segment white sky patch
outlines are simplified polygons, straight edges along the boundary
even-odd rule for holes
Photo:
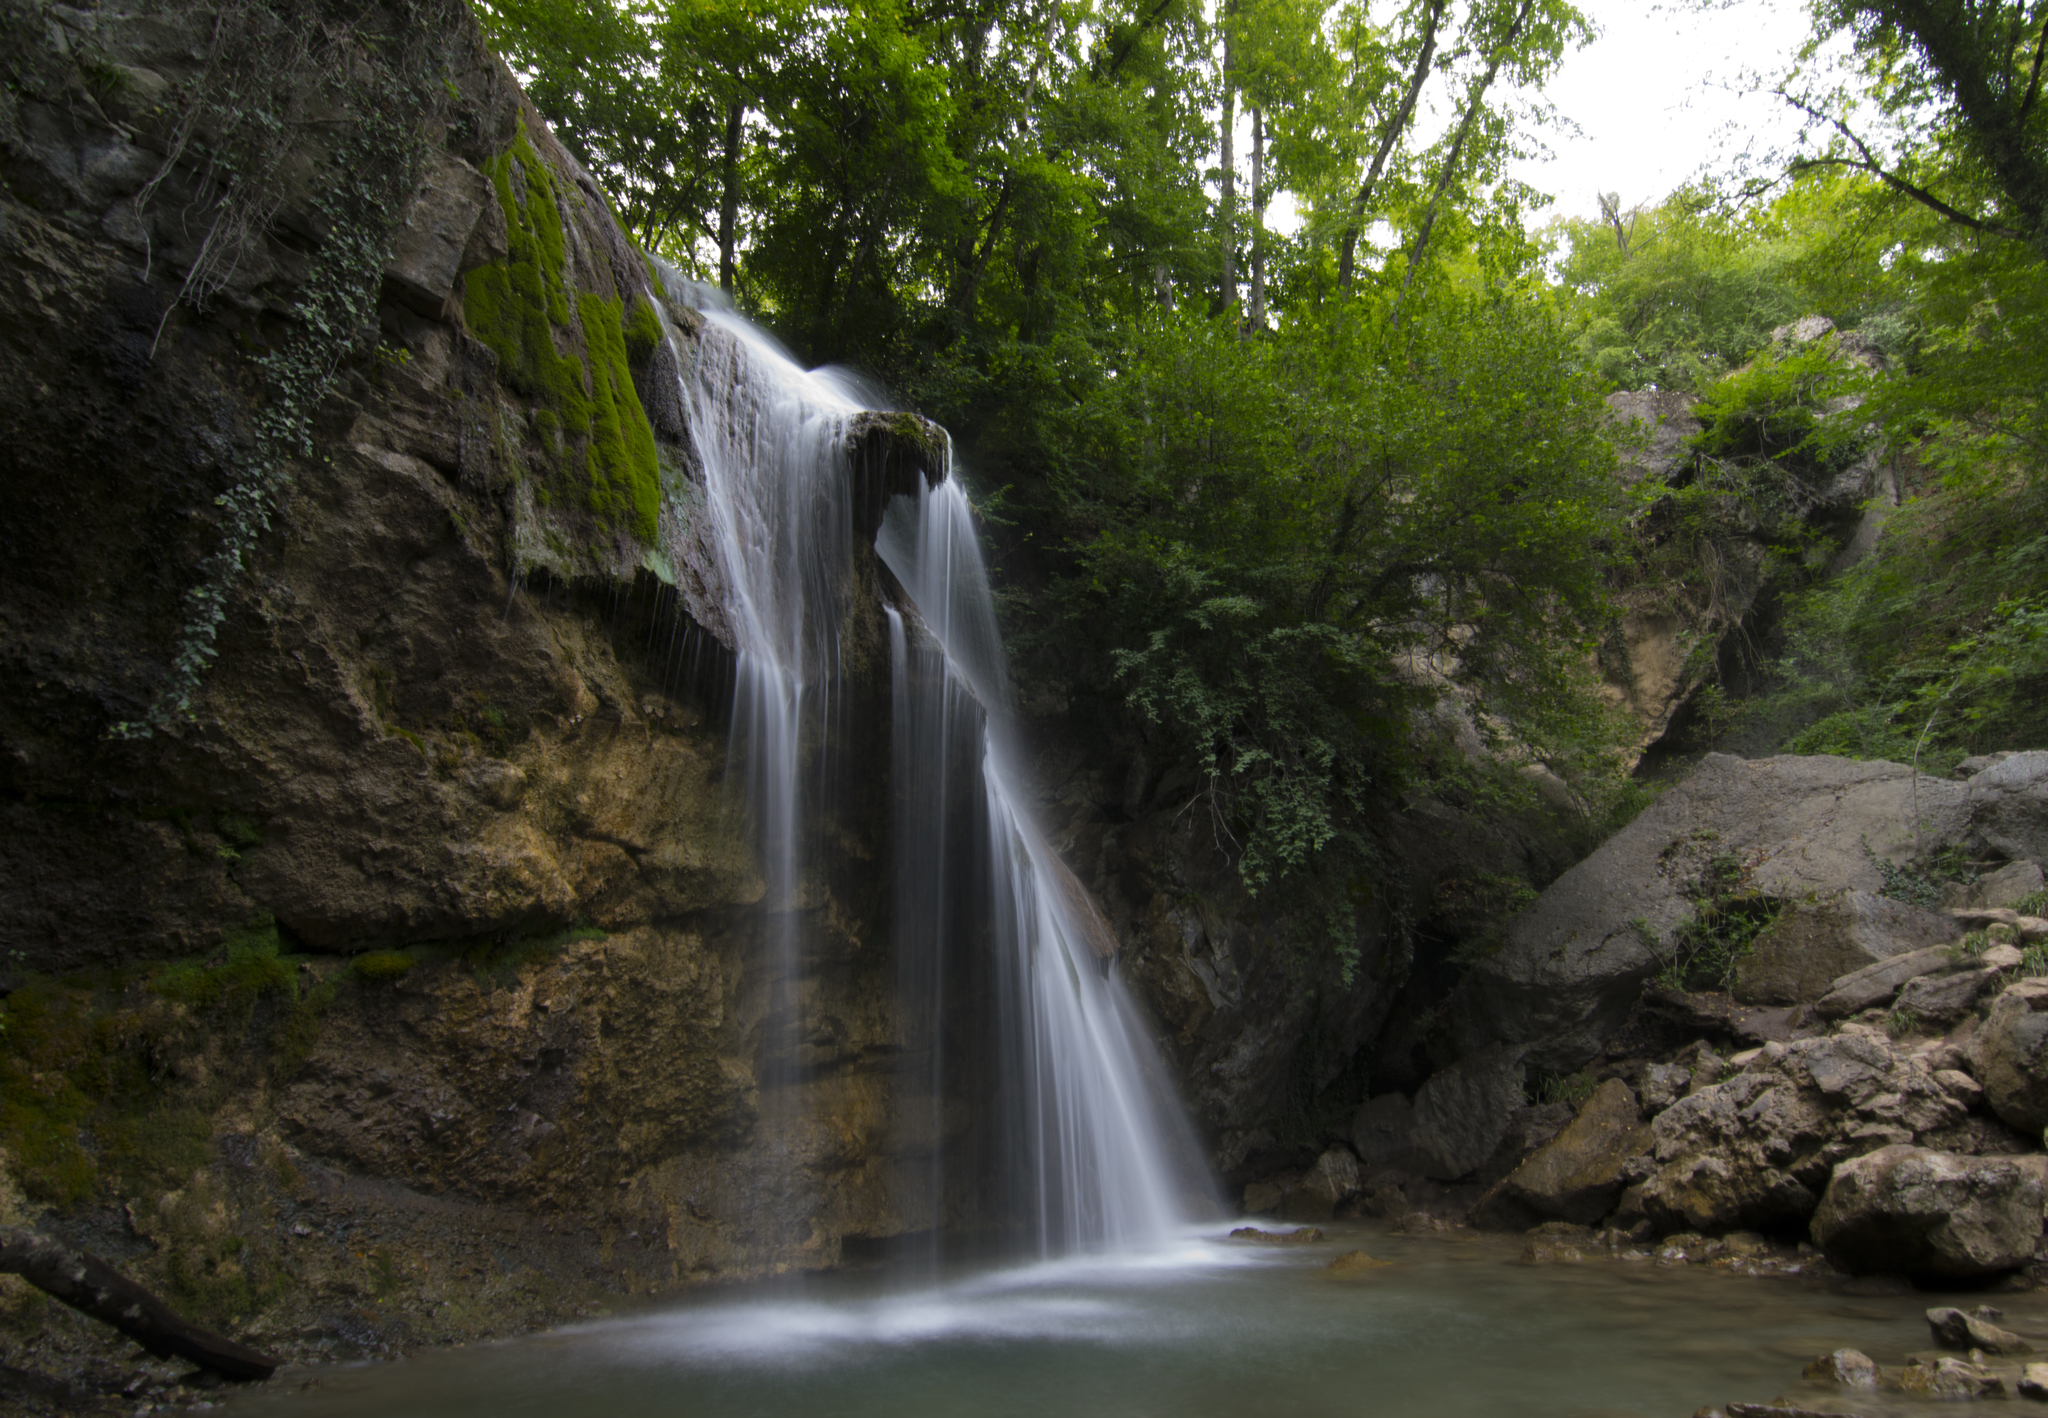
[[[1784,68],[1810,29],[1806,7],[1783,0],[1741,0],[1710,12],[1613,0],[1582,0],[1582,7],[1601,32],[1593,42],[1567,57],[1542,93],[1580,132],[1552,130],[1545,135],[1551,157],[1514,163],[1509,174],[1554,197],[1553,206],[1530,214],[1530,226],[1540,226],[1552,216],[1598,217],[1598,193],[1619,192],[1624,208],[1655,202],[1706,168],[1724,169],[1746,144],[1762,149],[1787,144],[1798,129],[1796,113],[1773,95],[1740,92],[1744,70],[1770,73]]]
[[[1773,94],[1748,92],[1747,74],[1783,72],[1810,30],[1809,12],[1796,0],[1730,0],[1705,13],[1683,3],[1647,5],[1638,0],[1579,0],[1600,33],[1591,43],[1569,55],[1541,92],[1562,122],[1537,134],[1550,153],[1509,164],[1508,173],[1554,199],[1526,216],[1532,230],[1556,216],[1598,217],[1600,192],[1617,192],[1625,209],[1655,203],[1703,171],[1729,173],[1745,149],[1759,153],[1789,146],[1799,127],[1798,114]],[[1427,143],[1449,127],[1449,96],[1433,87],[1418,118],[1413,141]],[[1281,191],[1266,210],[1266,229],[1283,234],[1296,232],[1302,220],[1293,194]],[[1249,176],[1250,117],[1239,110],[1236,141],[1241,183]]]

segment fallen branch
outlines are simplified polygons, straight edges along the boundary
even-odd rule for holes
[[[97,1258],[20,1227],[0,1227],[0,1273],[14,1273],[66,1304],[121,1331],[158,1358],[182,1358],[233,1380],[269,1379],[282,1361],[187,1323],[160,1299]]]

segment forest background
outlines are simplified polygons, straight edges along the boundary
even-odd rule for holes
[[[1764,531],[1783,604],[1743,683],[1697,691],[1694,741],[1915,761],[1937,772],[1973,750],[2048,745],[2048,553],[2043,476],[2048,144],[2041,92],[2048,0],[1815,0],[1810,44],[1755,79],[1805,121],[1791,149],[1705,177],[1651,206],[1529,228],[1545,198],[1506,173],[1555,127],[1541,87],[1593,28],[1566,0],[1216,0],[476,0],[491,36],[642,245],[725,292],[809,364],[848,363],[949,428],[980,513],[1025,700],[1184,770],[1252,892],[1279,892],[1340,942],[1374,874],[1381,811],[1415,789],[1512,808],[1538,762],[1572,787],[1590,841],[1645,799],[1626,720],[1596,692],[1622,592],[1648,584],[1711,589],[1726,537]],[[1890,463],[1902,501],[1876,554],[1832,578],[1827,535],[1772,513],[1875,447]],[[1630,481],[1602,395],[1647,387],[1696,394],[1703,431],[1672,474]],[[1858,333],[1877,366],[1770,334],[1809,313]],[[1451,746],[1457,719],[1478,727],[1496,754],[1478,764]],[[1263,220],[1283,192],[1299,216],[1286,232]]]

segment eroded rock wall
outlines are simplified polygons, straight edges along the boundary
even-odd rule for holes
[[[179,1176],[125,1165],[73,1120],[4,1141],[48,1219],[168,1285],[178,1249],[141,1221],[190,1193],[245,1254],[253,1305],[316,1337],[361,1297],[344,1257],[385,1252],[417,1258],[371,1278],[386,1324],[358,1325],[353,1350],[542,1323],[602,1294],[838,1262],[844,1247],[935,1225],[930,1189],[891,1185],[967,1121],[903,1068],[885,920],[888,654],[873,559],[857,548],[846,625],[843,730],[799,900],[804,980],[793,1017],[774,1017],[764,876],[727,762],[731,657],[714,562],[693,539],[702,500],[675,374],[698,334],[459,8],[431,28],[407,5],[372,11],[360,24],[424,54],[448,93],[423,125],[417,182],[391,230],[373,340],[346,341],[269,525],[234,578],[192,713],[133,737],[164,693],[256,421],[274,397],[262,358],[305,334],[306,277],[327,239],[317,143],[285,162],[276,209],[247,230],[232,279],[203,302],[179,299],[230,196],[179,122],[218,72],[209,9],[113,5],[10,8],[14,72],[0,121],[0,664],[0,990],[67,975],[85,1020],[154,1017],[149,971],[182,959],[203,978],[260,935],[280,948],[305,1036],[265,1033],[272,1005],[208,1038],[195,1074],[163,1077],[164,1103],[204,1119]],[[553,274],[568,318],[537,327],[583,381],[580,396],[538,386],[507,363],[522,349],[480,317],[475,282],[521,260],[520,230],[558,216]],[[599,486],[596,413],[581,434],[562,411],[596,406],[602,379],[634,470],[655,469],[667,524],[651,532],[618,479]],[[855,429],[859,506],[877,513],[892,478],[935,457],[928,430]],[[468,1223],[507,1231],[497,1270],[529,1277],[516,1304],[464,1283]],[[28,1151],[69,1147],[83,1173],[30,1168]]]

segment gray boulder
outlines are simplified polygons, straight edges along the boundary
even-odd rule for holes
[[[2013,861],[1967,885],[1955,883],[1944,889],[1944,904],[1952,908],[2009,908],[2022,899],[2047,887],[2048,881],[2039,865],[2032,861]]]
[[[1451,1002],[1445,1020],[1458,1047],[1471,1053],[1497,1042],[1526,1047],[1529,1065],[1564,1073],[1591,1059],[1627,1016],[1645,981],[1668,959],[1674,935],[1695,913],[1688,889],[1715,857],[1730,856],[1743,863],[1749,889],[1794,900],[1833,897],[1846,890],[1877,894],[1885,885],[1871,855],[1896,863],[1962,838],[1966,828],[1965,800],[1974,785],[1920,776],[1903,766],[1826,757],[1781,757],[1750,761],[1712,753],[1686,778],[1594,853],[1557,879],[1529,909],[1509,923],[1503,948],[1474,967]]]
[[[2048,861],[2048,750],[2017,753],[1973,776],[1966,785],[1969,828],[1985,843],[2013,860]]]
[[[1924,1023],[1944,1027],[1954,1024],[1975,1008],[1979,1000],[2006,981],[2005,973],[1997,968],[1980,967],[1921,976],[1910,981],[1900,990],[1895,1008]]]
[[[1363,1164],[1407,1166],[1413,1155],[1414,1108],[1406,1096],[1396,1091],[1373,1097],[1354,1112],[1350,1130],[1352,1147]]]
[[[2001,1312],[1971,1313],[1952,1307],[1932,1307],[1925,1312],[1934,1341],[1946,1347],[1963,1350],[1980,1349],[1994,1355],[2031,1353],[2033,1348],[2016,1334],[1991,1322]]]
[[[500,214],[489,178],[450,153],[436,152],[429,156],[426,169],[403,220],[394,231],[385,276],[405,304],[430,318],[440,318],[484,213]],[[486,244],[483,260],[504,255],[503,219],[499,215],[494,245]]]
[[[2048,979],[2023,979],[2008,986],[1994,1001],[1986,1019],[1971,1038],[1969,1048],[1972,1072],[1984,1090],[1984,1101],[2001,1121],[2022,1132],[2038,1134],[2048,1125]]]
[[[1657,1230],[1712,1233],[1805,1222],[1838,1162],[1893,1144],[1911,1143],[1964,1121],[1966,1109],[1918,1059],[1898,1057],[1876,1032],[1851,1025],[1838,1035],[1768,1045],[1734,1077],[1694,1092],[1659,1114],[1651,1127],[1655,1169],[1634,1196]]]
[[[1349,1150],[1341,1146],[1334,1146],[1322,1153],[1303,1179],[1302,1188],[1326,1200],[1333,1206],[1346,1200],[1359,1190],[1360,1173],[1358,1160]]]
[[[1493,1155],[1524,1103],[1524,1068],[1519,1051],[1499,1046],[1481,1051],[1432,1076],[1417,1093],[1413,1109],[1412,1150],[1419,1170],[1429,1178],[1448,1181],[1468,1175]]]
[[[1938,974],[1965,967],[1968,962],[1953,955],[1948,947],[1933,947],[1894,956],[1850,973],[1834,981],[1828,992],[1816,1002],[1815,1011],[1823,1018],[1838,1019],[1887,1002],[1907,982],[1922,976]]]
[[[1742,1003],[1787,1005],[1819,1000],[1829,993],[1839,979],[1903,955],[1950,943],[1964,932],[1950,915],[1853,889],[1830,898],[1792,903],[1757,938],[1738,966],[1731,993]]]
[[[1962,1279],[1992,1275],[2028,1264],[2042,1233],[2042,1190],[2038,1171],[2011,1158],[1967,1156],[1895,1144],[1837,1165],[1811,1225],[1812,1236],[1831,1262],[1853,1273],[1900,1273],[1938,1279]]]
[[[1539,1220],[1558,1220],[1588,1227],[1610,1213],[1631,1176],[1630,1163],[1650,1149],[1651,1131],[1641,1120],[1635,1095],[1622,1080],[1611,1079],[1601,1084],[1580,1108],[1573,1120],[1485,1195],[1475,1210],[1474,1223],[1522,1230]]]

